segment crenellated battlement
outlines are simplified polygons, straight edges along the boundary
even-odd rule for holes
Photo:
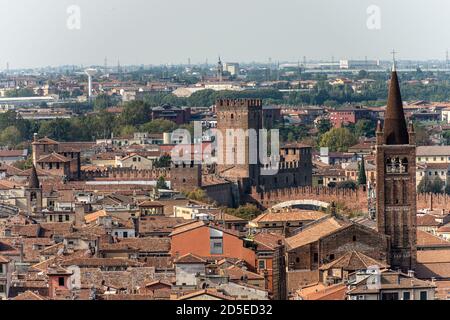
[[[417,209],[420,210],[424,209],[428,209],[432,211],[440,211],[444,210],[446,212],[450,212],[450,195],[444,194],[422,193],[417,194]]]
[[[345,202],[349,209],[367,212],[368,208],[367,192],[362,188],[355,189],[357,190],[322,187],[303,186],[305,187],[294,187],[264,191],[258,190],[254,186],[250,195],[251,200],[263,208],[267,209],[275,205],[285,201],[311,199],[317,200],[330,203],[333,202]]]
[[[258,107],[262,107],[262,99],[217,99],[216,102],[216,107],[239,107],[243,108]]]
[[[139,180],[155,180],[162,176],[167,179],[170,179],[170,169],[163,168],[143,169],[121,168],[108,168],[104,170],[100,169],[91,171],[83,171],[82,174],[84,180],[104,180],[119,179],[124,180],[128,179]]]

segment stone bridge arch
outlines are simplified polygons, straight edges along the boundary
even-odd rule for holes
[[[328,207],[332,202],[345,204],[345,207],[349,210],[361,212],[368,212],[368,198],[366,190],[363,188],[357,188],[357,190],[322,187],[316,187],[308,186],[306,187],[297,187],[264,191],[253,188],[247,202],[253,203],[260,207],[263,210],[280,205],[283,207],[293,204],[303,205],[310,204],[321,207]]]
[[[330,202],[320,201],[321,200],[307,199],[299,199],[295,200],[290,200],[278,203],[271,208],[276,209],[280,209],[288,207],[304,209],[308,210],[312,210],[327,209],[331,204]]]

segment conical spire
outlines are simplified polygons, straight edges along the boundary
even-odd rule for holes
[[[404,114],[403,107],[397,73],[394,68],[391,77],[388,99],[387,107],[385,112],[384,135],[384,140],[385,144],[390,145],[405,144],[409,144],[409,138]]]
[[[40,185],[37,172],[35,167],[33,164],[32,169],[29,179],[29,188],[32,189],[37,189],[41,186]]]

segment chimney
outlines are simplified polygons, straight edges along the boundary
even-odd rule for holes
[[[414,276],[414,271],[412,270],[408,270],[408,277],[409,277],[413,278]]]
[[[336,205],[334,201],[331,204],[330,210],[331,216],[336,217],[337,215]]]
[[[85,209],[83,204],[79,203],[76,203],[75,206],[75,227],[82,227],[84,224]]]
[[[24,261],[24,248],[23,241],[20,245],[19,249],[20,251],[20,262],[23,263]]]

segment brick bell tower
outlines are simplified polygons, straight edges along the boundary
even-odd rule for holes
[[[376,185],[377,205],[376,212],[378,231],[390,236],[390,251],[389,262],[392,268],[406,271],[415,268],[416,261],[416,146],[414,129],[412,123],[407,126],[405,118],[398,79],[394,60],[391,77],[387,107],[385,113],[384,129],[378,122],[376,133],[376,157],[377,169]]]

